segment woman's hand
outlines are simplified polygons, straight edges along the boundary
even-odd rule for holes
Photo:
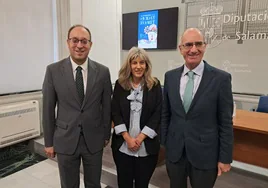
[[[127,144],[129,150],[133,151],[137,151],[139,149],[140,145],[137,144],[136,138],[132,138],[129,134],[128,132],[123,132],[122,135]]]
[[[131,137],[125,142],[127,142],[128,148],[132,151],[137,151],[139,148],[141,146],[136,143],[136,139]]]
[[[140,133],[136,138],[136,145],[137,143],[140,147],[142,143],[147,136],[148,135],[146,135],[142,133]]]

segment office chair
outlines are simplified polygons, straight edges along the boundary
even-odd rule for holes
[[[256,112],[261,112],[268,113],[268,96],[261,96],[259,100],[258,106],[256,110]]]

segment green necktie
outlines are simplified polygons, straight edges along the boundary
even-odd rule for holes
[[[190,71],[187,74],[189,78],[187,83],[186,86],[183,97],[183,103],[186,114],[187,113],[191,104],[192,100],[193,93],[194,83],[194,72]]]
[[[81,104],[83,103],[84,97],[84,86],[82,72],[82,67],[78,66],[76,69],[76,86],[78,94]]]

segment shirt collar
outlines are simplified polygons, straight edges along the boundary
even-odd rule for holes
[[[203,74],[204,68],[204,63],[202,60],[197,67],[192,70],[195,74],[196,75],[201,76]],[[184,76],[190,71],[184,63],[184,69],[182,75],[183,76]]]
[[[83,69],[81,70],[87,71],[88,67],[88,57],[86,60],[83,64],[79,65],[75,63],[71,57],[70,56],[71,65],[72,63],[73,72],[75,72],[77,67],[79,66]]]

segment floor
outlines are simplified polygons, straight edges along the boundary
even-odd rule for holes
[[[52,160],[48,159],[34,165],[20,171],[1,179],[0,182],[0,187],[7,188],[58,188],[60,187],[59,174],[56,162]],[[83,181],[83,175],[81,174],[80,184],[80,188],[84,188]],[[108,185],[102,184],[102,188],[106,188],[107,186]]]
[[[59,188],[60,186],[59,175],[56,161],[49,159],[44,160],[36,161],[37,163],[24,169],[2,178],[0,178],[0,187],[9,188],[36,188],[34,187],[43,188]],[[237,169],[233,168],[230,172],[225,174],[217,179],[215,186],[215,188],[268,188],[268,176],[262,176]],[[110,146],[107,146],[104,151],[103,159],[102,184],[102,188],[117,188],[116,175],[116,169],[113,160]],[[151,180],[149,188],[169,188],[169,180],[167,175],[166,170],[164,165],[157,167],[155,171]],[[84,188],[82,177],[83,179],[83,174],[81,174],[81,183],[80,188]],[[38,149],[41,151],[44,149],[40,148]]]
[[[215,188],[268,188],[268,177],[245,171],[234,168],[232,168],[230,172],[224,174],[218,178],[214,187]],[[116,168],[112,158],[112,153],[111,148],[107,146],[104,151],[103,162],[103,171],[102,182],[103,182],[113,187],[117,187],[116,180]],[[169,186],[169,179],[167,175],[165,165],[164,165],[157,167],[154,173],[150,183],[151,183],[151,187],[168,188]],[[189,184],[188,188],[192,187]]]

